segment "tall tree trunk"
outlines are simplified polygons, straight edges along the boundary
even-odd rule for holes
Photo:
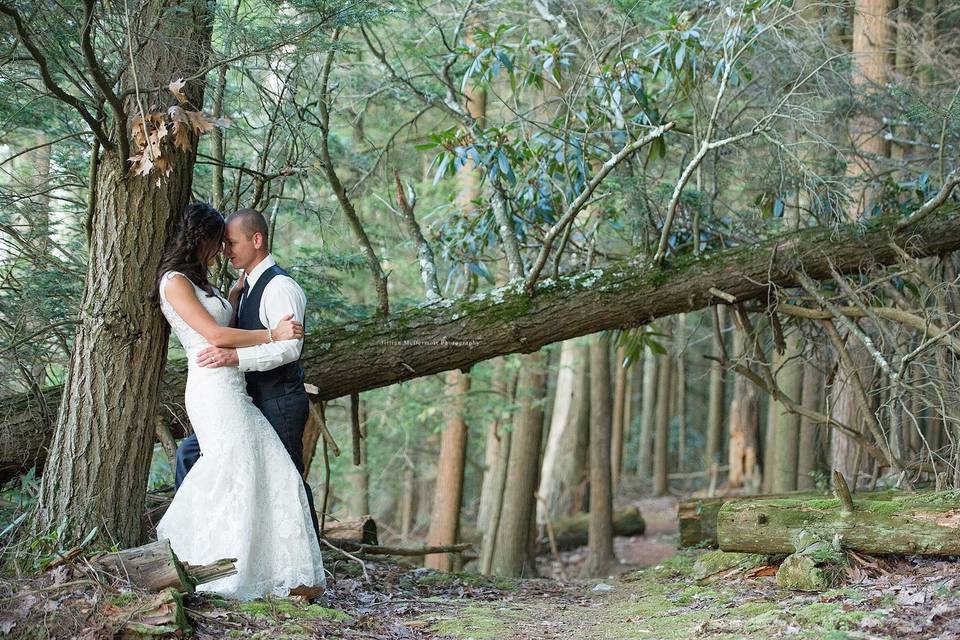
[[[728,413],[729,455],[729,468],[728,485],[732,488],[754,485],[759,479],[757,478],[759,419],[759,395],[756,387],[742,376],[734,376],[733,395]],[[742,332],[737,331],[734,338],[734,355],[739,358],[744,354],[745,347]]]
[[[585,464],[588,439],[590,402],[588,349],[584,339],[576,339],[562,342],[561,347],[554,405],[543,460],[539,492],[542,499],[537,503],[537,519],[540,524],[545,524],[548,518],[554,522],[570,514],[574,501],[574,494],[580,482]]]
[[[773,428],[774,435],[773,472],[771,488],[773,493],[782,493],[797,489],[798,453],[800,430],[800,416],[785,411],[783,405],[771,399],[772,404],[777,408]],[[788,335],[782,365],[776,375],[779,386],[788,397],[795,399],[802,398],[804,365],[802,359],[803,355],[798,332],[795,331]]]
[[[612,484],[614,492],[618,486],[622,469],[624,444],[627,424],[626,420],[627,410],[627,387],[628,369],[622,366],[626,353],[625,347],[621,347],[617,349],[613,365],[615,376],[613,403],[611,448],[611,458]]]
[[[678,426],[678,442],[676,471],[682,472],[686,469],[687,457],[686,445],[687,439],[687,350],[688,345],[687,324],[687,314],[679,314],[676,333],[674,338],[676,346],[675,397],[675,409],[673,413],[677,416]]]
[[[505,576],[527,576],[536,575],[536,568],[528,563],[530,524],[534,511],[535,494],[537,487],[543,419],[541,404],[546,392],[546,376],[543,367],[543,355],[537,352],[524,357],[518,384],[518,399],[520,403],[512,438],[505,490],[491,567],[492,573]]]
[[[651,466],[653,445],[655,430],[656,410],[658,402],[658,392],[657,385],[659,378],[660,369],[665,358],[657,356],[651,352],[646,355],[645,360],[639,434],[638,438],[639,442],[637,468],[637,475],[639,479],[644,480],[651,476]]]
[[[708,418],[705,461],[708,466],[719,465],[721,460],[725,396],[725,372],[721,362],[713,361],[710,366],[708,409]],[[726,311],[726,306],[717,306],[717,317],[719,325],[714,332],[712,343],[712,350],[714,358],[720,358],[725,351],[723,334]]]
[[[675,395],[674,391],[676,378],[675,355],[672,348],[669,354],[664,356],[661,361],[657,385],[657,403],[654,442],[653,475],[653,494],[657,496],[667,495],[668,490],[669,430],[670,418],[672,414],[672,406]],[[670,333],[671,329],[667,327],[666,332]]]
[[[402,483],[400,509],[399,527],[401,540],[405,542],[410,539],[414,524],[415,513],[416,487],[416,482],[414,465],[408,461],[404,467]]]
[[[161,253],[174,218],[189,200],[196,146],[190,152],[169,151],[171,173],[161,180],[128,175],[126,158],[119,158],[116,151],[106,152],[95,182],[98,195],[92,226],[85,288],[70,366],[41,489],[36,523],[39,531],[66,525],[61,545],[81,538],[96,527],[101,537],[121,546],[133,546],[141,540],[144,498],[154,437],[152,416],[157,414],[157,390],[165,362],[168,328],[159,311],[144,295],[153,289]],[[204,68],[210,51],[211,5],[193,0],[150,0],[139,7],[131,23],[151,30],[128,34],[139,43],[135,68],[128,66],[118,84],[122,91],[135,89],[134,76],[140,87],[166,86],[173,77],[193,78]],[[194,105],[203,105],[203,82],[192,81],[187,86],[188,97]],[[130,96],[124,105],[128,117],[137,113],[136,99]],[[167,100],[149,94],[144,102]]]
[[[358,413],[361,435],[358,445],[360,449],[360,464],[350,466],[345,478],[348,489],[348,511],[350,516],[357,517],[370,514],[369,491],[369,469],[367,461],[367,403],[360,397],[358,401]]]
[[[590,512],[588,530],[589,551],[585,568],[587,575],[600,575],[606,573],[615,562],[613,547],[612,477],[611,440],[612,423],[610,377],[610,342],[608,333],[603,333],[589,344],[591,377],[590,398]]]
[[[428,545],[435,546],[454,544],[458,541],[460,525],[460,508],[462,499],[465,461],[468,431],[464,414],[466,398],[470,388],[470,375],[456,370],[448,372],[447,378],[448,394],[447,405],[448,417],[446,426],[442,433],[433,511],[428,536]],[[425,566],[444,571],[453,570],[454,554],[433,554],[426,556]]]
[[[891,13],[895,5],[894,0],[856,0],[853,18],[852,83],[857,95],[869,95],[883,88],[888,83],[892,50],[894,45]],[[879,189],[870,183],[876,158],[889,156],[889,142],[885,139],[882,120],[870,111],[863,111],[850,120],[850,133],[854,154],[847,168],[847,175],[853,182],[851,189],[851,202],[847,217],[856,221],[873,206]]]
[[[862,432],[866,430],[865,417],[860,410],[856,398],[855,384],[859,381],[868,394],[873,383],[874,375],[874,363],[867,349],[853,337],[846,340],[847,349],[855,371],[848,370],[842,363],[838,367],[831,390],[831,417]],[[848,437],[835,430],[831,435],[831,469],[842,472],[852,490],[857,490],[853,482],[867,461],[865,456],[858,453],[858,445]]]
[[[801,417],[797,462],[797,490],[812,489],[815,485],[812,473],[816,467],[817,457],[817,430],[826,427],[819,427],[806,417]],[[823,375],[813,362],[807,362],[804,366],[802,390],[802,402],[804,406],[823,413]]]
[[[509,424],[513,419],[512,408],[515,402],[518,378],[518,372],[507,366],[507,359],[501,359],[503,372],[501,381],[495,381],[497,391],[501,394],[503,410],[499,413],[495,422],[496,454],[484,477],[483,492],[481,498],[482,518],[478,518],[478,527],[483,533],[480,558],[480,574],[490,574],[492,562],[499,526],[509,462],[512,438],[512,429]]]

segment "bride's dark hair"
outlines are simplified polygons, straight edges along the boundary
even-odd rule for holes
[[[212,252],[218,250],[223,240],[225,232],[225,219],[219,211],[208,204],[200,202],[187,204],[178,221],[174,232],[164,249],[158,269],[154,291],[151,297],[155,301],[159,300],[160,279],[169,271],[176,271],[185,275],[196,285],[207,292],[208,296],[213,296],[213,288],[208,279],[207,262]]]

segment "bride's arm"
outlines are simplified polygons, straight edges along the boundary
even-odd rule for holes
[[[169,279],[164,285],[164,293],[167,300],[182,319],[213,346],[224,348],[252,346],[269,342],[269,330],[246,330],[220,326],[203,306],[197,297],[192,284],[181,274]],[[274,334],[274,340],[287,339]]]

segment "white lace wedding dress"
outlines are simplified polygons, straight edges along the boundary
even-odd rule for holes
[[[194,565],[210,563],[223,558],[236,558],[237,574],[198,586],[198,590],[212,592],[231,598],[247,600],[270,594],[283,596],[296,586],[325,586],[321,555],[301,477],[273,428],[246,393],[243,373],[233,367],[203,368],[195,364],[197,353],[210,344],[180,317],[166,299],[164,289],[173,272],[164,275],[160,285],[161,309],[188,355],[188,375],[185,394],[185,408],[199,441],[202,454],[185,478],[157,528],[158,539],[167,539],[180,560]],[[233,312],[228,302],[218,294],[211,297],[194,285],[194,289],[204,308],[222,325],[228,324]]]

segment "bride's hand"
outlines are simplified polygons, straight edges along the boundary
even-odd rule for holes
[[[274,341],[277,341],[303,338],[304,335],[303,324],[293,318],[293,314],[286,314],[276,325],[271,331]]]
[[[242,293],[244,282],[245,282],[246,274],[245,272],[241,272],[240,276],[230,289],[228,293],[228,300],[235,302],[237,301]]]

